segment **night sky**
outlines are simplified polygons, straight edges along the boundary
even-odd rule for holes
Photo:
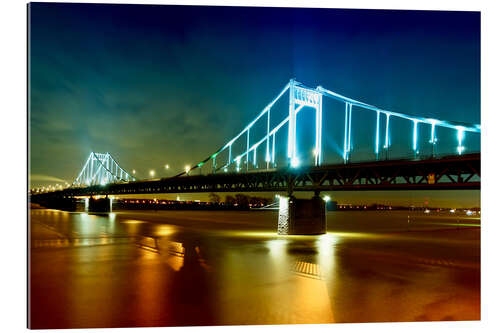
[[[291,77],[313,88],[319,85],[347,96],[393,111],[462,122],[480,124],[480,14],[476,12],[399,11],[179,6],[60,4],[31,3],[29,12],[30,124],[31,184],[35,186],[73,181],[91,151],[108,152],[128,171],[135,169],[138,177],[147,177],[150,169],[155,169],[158,176],[172,175],[210,155],[247,125],[280,91]],[[339,201],[396,202],[425,200],[438,204],[479,205],[479,191],[429,193],[335,193]],[[343,105],[330,102],[325,107],[324,148],[333,157],[343,145]],[[354,148],[362,155],[374,149],[370,144],[374,134],[373,116],[353,110]],[[411,127],[400,125],[394,132],[394,150],[409,151]],[[439,153],[454,152],[456,145],[454,133],[437,132],[441,143]],[[479,151],[479,135],[466,137],[465,145],[469,151]],[[307,136],[308,131],[303,127],[297,136]],[[167,162],[171,168],[168,172],[163,168]]]

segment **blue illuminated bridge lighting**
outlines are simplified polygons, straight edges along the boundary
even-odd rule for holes
[[[372,146],[377,160],[382,149],[387,153],[391,146],[391,132],[394,126],[390,123],[396,119],[402,120],[410,124],[412,140],[407,150],[416,156],[419,154],[419,128],[429,127],[430,138],[423,141],[431,145],[434,153],[434,148],[438,143],[437,134],[439,128],[445,128],[456,133],[456,155],[462,155],[466,149],[464,144],[468,133],[481,135],[480,125],[463,123],[423,117],[396,112],[384,109],[344,96],[322,87],[310,88],[292,78],[271,102],[245,127],[218,150],[202,161],[185,167],[184,171],[174,176],[192,175],[191,170],[200,169],[207,164],[213,173],[221,170],[225,172],[233,171],[240,172],[244,169],[248,172],[251,165],[254,170],[259,168],[258,158],[261,158],[265,164],[265,169],[277,168],[277,148],[278,132],[283,129],[281,137],[285,137],[286,152],[281,152],[280,158],[285,161],[288,168],[299,168],[312,162],[300,159],[297,146],[297,114],[304,109],[312,109],[314,138],[312,153],[313,165],[317,167],[321,166],[324,160],[323,139],[323,99],[326,97],[343,104],[343,119],[335,121],[335,124],[343,125],[343,151],[337,152],[345,164],[352,159],[353,143],[353,134],[352,127],[354,111],[374,114],[376,118]],[[127,182],[136,180],[122,169],[109,153],[96,153],[92,152],[72,186],[104,186],[110,183]],[[271,127],[271,115],[278,101],[285,98],[288,91],[288,110],[276,124]],[[366,118],[365,114],[358,118]],[[368,126],[363,122],[364,129]]]
[[[73,183],[72,186],[88,186],[99,185],[103,186],[109,183],[126,182],[135,180],[135,178],[131,176],[123,169],[122,169],[109,153],[99,153],[91,152],[78,176]]]
[[[249,165],[258,166],[259,150],[262,154],[267,169],[276,167],[276,143],[278,131],[284,127],[288,129],[286,157],[289,167],[295,168],[300,167],[303,162],[299,158],[297,146],[297,114],[305,108],[311,108],[314,112],[314,147],[313,152],[314,166],[321,166],[324,159],[322,146],[323,118],[323,98],[327,97],[345,105],[344,120],[336,123],[344,124],[343,147],[342,158],[345,164],[351,159],[352,147],[352,131],[353,107],[359,112],[371,112],[376,114],[376,121],[373,142],[373,150],[378,160],[381,149],[388,150],[391,145],[391,120],[398,118],[409,122],[412,128],[412,139],[410,149],[416,156],[419,152],[419,127],[428,125],[430,132],[429,142],[434,147],[438,142],[436,134],[439,128],[446,128],[455,131],[457,145],[456,154],[461,155],[465,150],[464,142],[466,133],[481,133],[480,125],[463,123],[423,117],[391,111],[344,96],[320,86],[313,88],[308,87],[292,78],[274,99],[248,124],[241,131],[218,150],[204,160],[178,175],[187,175],[193,170],[210,163],[213,171],[223,170],[227,172],[231,166],[239,173],[242,169],[242,161],[244,161],[248,172]],[[270,126],[271,113],[276,104],[288,91],[288,113],[275,127]],[[254,139],[252,135],[254,129],[258,124],[265,129],[265,134]],[[235,153],[235,144],[244,147],[240,153]],[[380,131],[382,124],[384,131]]]

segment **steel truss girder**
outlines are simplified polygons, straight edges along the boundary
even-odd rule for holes
[[[438,159],[420,160],[397,160],[334,165],[297,169],[281,169],[270,171],[200,175],[167,178],[156,181],[145,181],[91,186],[84,188],[71,188],[63,191],[65,195],[75,196],[86,195],[160,193],[233,192],[261,192],[300,191],[357,191],[380,190],[447,190],[480,189],[480,153]]]

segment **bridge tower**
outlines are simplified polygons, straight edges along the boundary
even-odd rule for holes
[[[75,186],[82,186],[105,185],[109,183],[134,181],[136,179],[131,176],[123,169],[120,166],[109,153],[99,153],[91,152],[79,174],[72,185]]]
[[[279,206],[278,229],[278,234],[283,235],[309,235],[326,233],[326,204],[319,196],[319,191],[310,199],[298,199],[293,196],[293,179],[294,175],[290,172],[287,183],[287,197],[280,197]],[[315,109],[315,131],[314,164],[316,167],[321,165],[322,161],[322,94],[316,90],[305,87],[292,78],[289,83],[288,151],[287,149],[288,165],[293,169],[298,168],[300,164],[300,160],[297,152],[296,141],[297,113],[304,107],[310,107]]]
[[[305,87],[293,79],[291,79],[289,83],[289,106],[288,137],[288,153],[289,165],[294,168],[298,167],[300,163],[296,147],[296,130],[297,124],[296,120],[297,114],[303,107],[310,107],[315,109],[315,146],[314,148],[315,166],[320,166],[322,162],[322,94],[316,90]]]

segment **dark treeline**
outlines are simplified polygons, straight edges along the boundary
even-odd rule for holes
[[[160,199],[115,199],[113,202],[113,209],[116,210],[122,209],[139,210],[247,210],[251,208],[256,208],[263,207],[271,203],[271,199],[242,194],[230,195],[226,195],[223,201],[220,195],[213,193],[209,193],[209,202],[195,201],[159,200]]]

